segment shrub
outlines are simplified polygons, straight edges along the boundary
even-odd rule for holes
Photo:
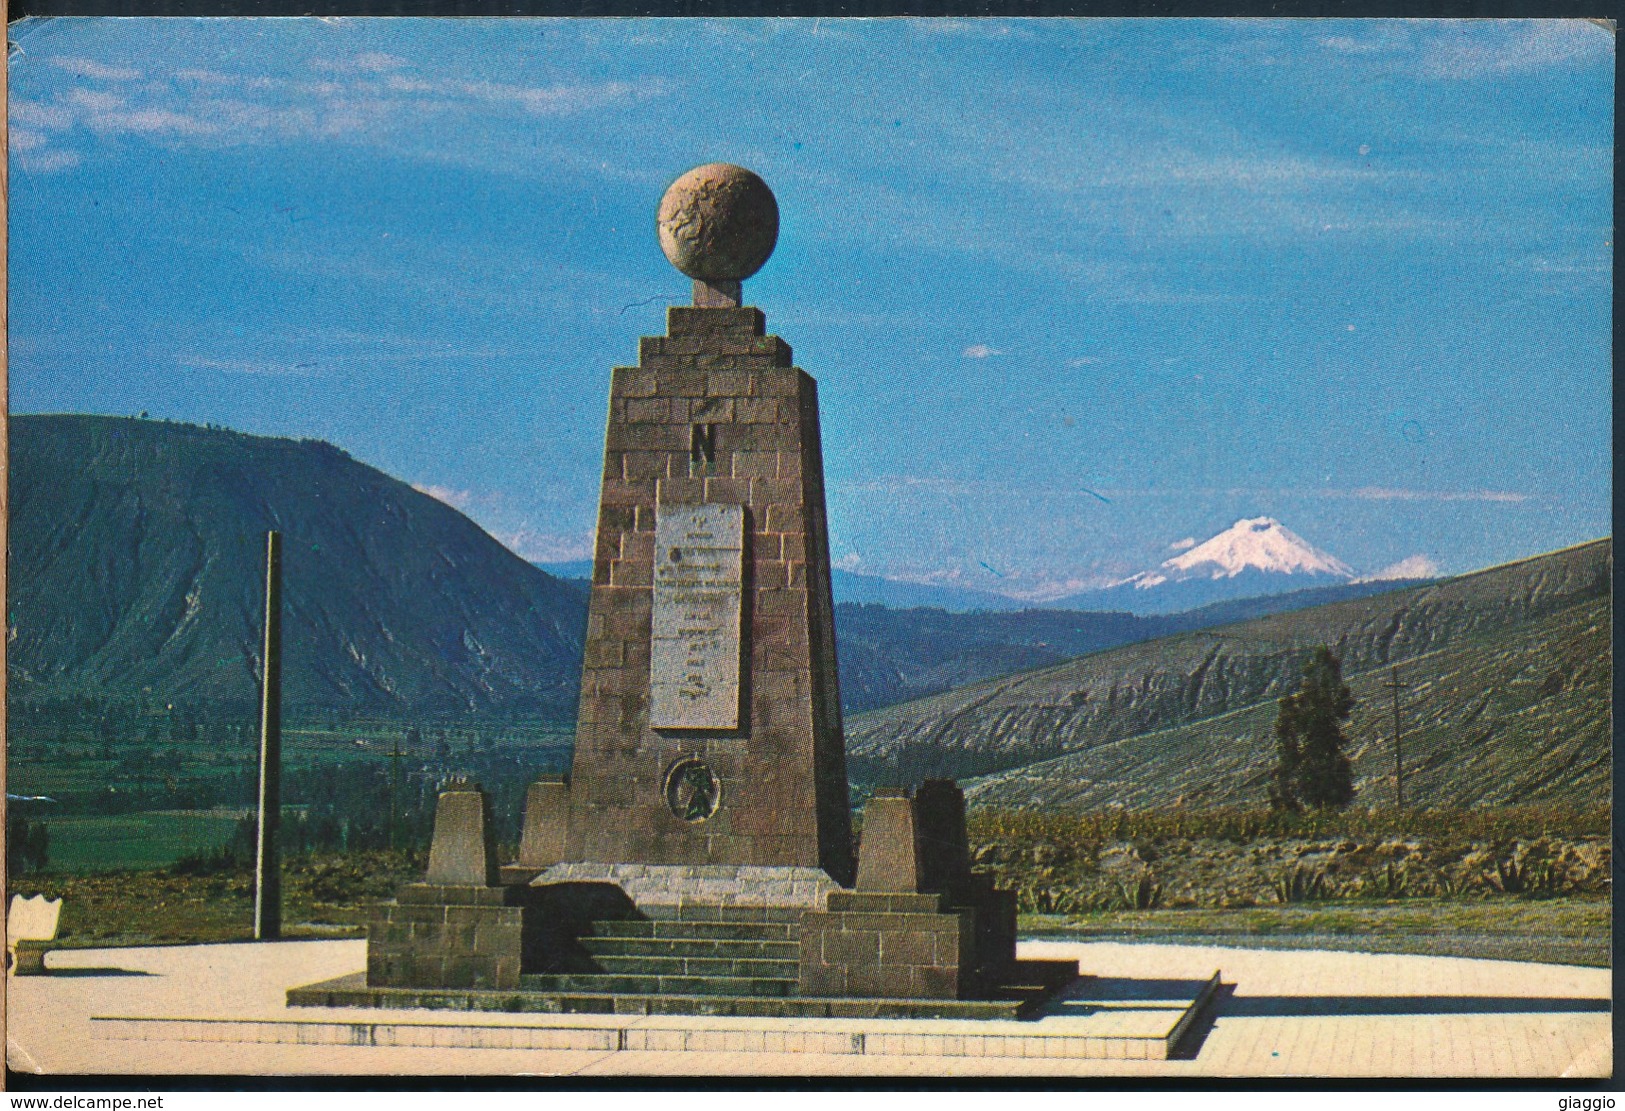
[[[1157,908],[1162,904],[1163,890],[1160,884],[1156,883],[1149,871],[1141,874],[1134,884],[1125,883],[1119,885],[1119,891],[1124,905],[1127,909],[1140,910],[1148,910]]]
[[[1406,873],[1396,867],[1393,861],[1389,861],[1383,868],[1375,872],[1370,885],[1372,892],[1379,897],[1392,899],[1403,898],[1411,893],[1410,881]]]
[[[1279,903],[1286,904],[1321,900],[1332,897],[1336,893],[1324,869],[1308,869],[1299,864],[1277,878],[1272,885]]]

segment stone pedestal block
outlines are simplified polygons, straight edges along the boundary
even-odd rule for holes
[[[483,791],[475,784],[457,784],[442,792],[438,799],[426,881],[435,885],[493,886],[499,882],[489,803]]]
[[[417,884],[403,890],[396,902],[374,908],[368,927],[367,983],[371,986],[513,990],[519,986],[523,928],[522,907],[503,905],[501,889],[467,889],[480,892],[479,903],[436,901],[441,893],[456,897],[456,890]]]
[[[395,902],[375,908],[368,923],[368,985],[379,986],[506,990],[518,988],[524,939],[524,912],[517,904],[524,892],[495,886],[497,874],[488,799],[477,785],[458,781],[439,795],[426,882],[400,887]]]
[[[921,889],[914,802],[903,789],[883,788],[877,791],[865,807],[856,884],[857,890],[883,892],[917,892]]]
[[[1015,902],[1013,893],[996,889],[991,876],[971,871],[963,793],[951,779],[927,780],[913,794],[898,788],[880,789],[865,808],[856,887],[858,894],[874,893],[874,898],[937,900],[944,913],[961,914],[966,925],[963,960],[955,965],[956,987],[963,998],[995,987],[1015,965]],[[829,912],[848,910],[855,894],[830,895]],[[828,974],[815,972],[815,980]]]
[[[544,776],[531,784],[527,791],[523,816],[518,857],[515,862],[500,869],[502,883],[528,883],[544,870],[566,859],[566,846],[568,831],[570,785],[564,776]]]
[[[932,892],[947,891],[964,882],[971,875],[964,795],[952,779],[925,779],[914,792],[915,839],[919,872],[919,890]]]
[[[1016,900],[1014,891],[995,888],[993,876],[983,873],[971,873],[945,893],[947,905],[974,911],[973,965],[969,970],[969,979],[983,989],[989,989],[1003,981],[1016,966]]]
[[[803,912],[801,922],[798,994],[816,997],[951,999],[967,997],[972,984],[966,974],[974,965],[974,911],[945,909],[941,896],[891,893],[840,892],[829,895],[828,910]]]

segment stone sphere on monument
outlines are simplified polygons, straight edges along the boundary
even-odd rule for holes
[[[779,224],[778,207],[773,193],[760,177],[743,167],[714,162],[683,173],[666,191],[660,203],[657,220],[660,244],[669,261],[682,273],[697,280],[709,282],[738,282],[755,274],[769,258],[776,244]]]

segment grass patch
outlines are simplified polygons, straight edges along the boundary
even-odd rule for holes
[[[1536,837],[1610,836],[1611,818],[1609,806],[1573,806],[1556,804],[1467,809],[1383,810],[1348,809],[1295,813],[1256,809],[1226,808],[1157,811],[1070,812],[978,809],[969,813],[968,830],[972,843],[1006,839],[1095,845],[1123,840],[1204,839],[1242,843],[1264,839],[1386,838],[1404,837],[1497,842]]]
[[[1080,914],[1027,914],[1020,917],[1021,936],[1103,941],[1156,942],[1250,948],[1330,949],[1348,951],[1467,957],[1611,967],[1611,901],[1606,898],[1564,898],[1538,901],[1429,899],[1358,902],[1354,901],[1236,909],[1105,910]]]
[[[64,899],[59,935],[63,947],[106,947],[147,944],[211,943],[251,939],[253,923],[253,877],[251,869],[233,867],[206,874],[185,874],[175,869],[112,871],[84,874],[43,873],[17,878],[11,890],[24,895],[41,894]],[[298,857],[285,861],[283,876],[285,937],[363,936],[370,906],[391,897],[398,885],[420,879],[426,862],[422,855],[402,852],[355,852]]]
[[[1234,810],[1081,813],[973,811],[968,824],[973,860],[1017,896],[1018,911],[1060,915],[1127,909],[1237,909],[1325,902],[1418,899],[1516,901],[1611,895],[1611,841],[1606,808],[1529,807],[1461,811],[1282,813]]]
[[[50,834],[49,855],[51,869],[65,872],[89,872],[162,868],[189,856],[210,852],[230,843],[242,811],[223,810],[142,812],[119,815],[58,817],[42,818]]]

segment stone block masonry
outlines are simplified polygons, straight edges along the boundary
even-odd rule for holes
[[[374,907],[368,927],[367,983],[374,986],[511,990],[520,986],[522,940],[522,907],[505,905],[503,888],[453,888],[427,884],[402,887],[395,903]]]
[[[850,822],[838,694],[816,382],[793,365],[789,344],[765,333],[765,316],[753,307],[672,307],[666,335],[641,340],[639,365],[612,371],[591,603],[572,778],[566,859],[581,862],[819,867],[844,884],[852,880]],[[738,717],[655,714],[651,690],[665,692],[680,676],[656,674],[655,623],[657,524],[662,514],[697,506],[737,506],[743,515],[740,579]],[[716,663],[690,651],[684,662]]]
[[[546,775],[529,785],[526,796],[517,861],[501,868],[501,882],[506,883],[527,883],[543,870],[563,859],[566,848],[570,789],[566,776]]]
[[[954,999],[967,997],[973,985],[966,980],[974,964],[975,927],[973,910],[946,910],[942,897],[924,894],[839,892],[828,895],[828,909],[802,914],[798,994],[805,996],[916,999]]]
[[[426,881],[400,887],[395,902],[374,907],[369,920],[367,982],[371,986],[510,990],[518,986],[525,943],[524,889],[491,885],[497,875],[488,797],[478,785],[459,779],[439,794]]]

